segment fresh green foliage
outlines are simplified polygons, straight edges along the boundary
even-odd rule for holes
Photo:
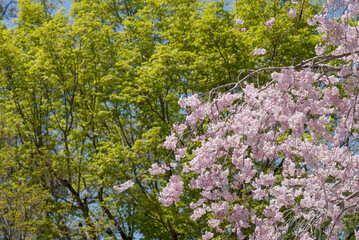
[[[203,223],[191,221],[188,206],[193,196],[186,194],[176,206],[165,208],[158,201],[159,189],[166,184],[170,176],[166,174],[154,177],[144,172],[154,163],[163,161],[172,154],[160,146],[173,125],[184,117],[177,103],[180,97],[188,96],[195,92],[204,93],[217,86],[235,81],[241,70],[262,66],[291,65],[295,56],[304,59],[314,55],[314,46],[319,40],[312,28],[306,24],[306,19],[318,10],[318,6],[308,4],[301,18],[288,19],[287,14],[290,1],[270,1],[265,5],[260,1],[239,1],[237,6],[221,1],[200,2],[192,0],[74,1],[68,15],[62,9],[52,11],[42,2],[19,0],[18,13],[15,26],[11,29],[0,28],[0,82],[1,86],[0,175],[0,234],[13,234],[8,239],[20,239],[18,233],[25,239],[130,239],[140,235],[147,239],[196,239],[201,236]],[[135,187],[121,194],[114,193],[112,187],[135,177]],[[256,25],[267,20],[276,13],[278,20],[272,29]],[[259,45],[266,48],[268,54],[260,57],[253,56],[253,47]],[[242,32],[235,22],[236,17],[242,18],[247,31]],[[265,76],[260,76],[260,81],[266,81]],[[53,1],[50,9],[56,6]]]

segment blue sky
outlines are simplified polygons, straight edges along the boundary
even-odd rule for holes
[[[62,5],[59,7],[63,7],[64,8],[67,13],[70,8],[71,6],[71,1],[69,0],[64,0]],[[9,20],[4,20],[4,21],[7,26],[7,28],[10,28],[14,26],[14,23],[12,22],[13,20],[11,19]]]

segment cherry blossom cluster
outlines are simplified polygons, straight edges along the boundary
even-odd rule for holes
[[[267,28],[272,28],[272,26],[274,23],[276,19],[273,17],[271,19],[264,23]]]
[[[254,50],[253,56],[254,55],[262,55],[266,53],[266,49],[261,48],[257,48],[257,46]]]
[[[229,222],[232,230],[238,238],[244,238],[246,229],[253,227],[252,237],[258,239],[277,239],[288,233],[289,229],[301,239],[312,239],[318,230],[329,236],[334,237],[341,233],[343,216],[348,213],[356,212],[359,204],[359,177],[357,173],[359,166],[359,156],[352,153],[357,141],[359,125],[359,111],[355,110],[357,93],[355,89],[359,82],[358,78],[353,75],[344,81],[335,76],[327,77],[306,69],[297,72],[292,68],[285,68],[280,72],[275,72],[271,75],[274,82],[261,88],[255,88],[253,84],[247,84],[240,93],[228,93],[220,95],[214,101],[196,105],[187,117],[186,125],[194,140],[188,141],[188,145],[199,145],[190,153],[195,156],[189,160],[184,156],[182,148],[176,148],[175,142],[183,135],[176,133],[167,138],[165,146],[175,151],[177,161],[182,161],[183,171],[196,174],[187,187],[201,190],[201,198],[190,205],[195,210],[191,218],[195,220],[209,213],[212,217],[208,223],[217,232],[227,231],[222,226]],[[169,183],[160,199],[167,204],[174,202],[175,198],[180,199],[173,194],[184,187]],[[203,134],[196,134],[196,128],[206,125],[207,131]],[[190,105],[196,101],[193,96],[187,103]],[[168,201],[164,200],[165,196],[169,196]]]
[[[160,197],[159,201],[165,206],[169,206],[173,204],[174,202],[178,202],[182,193],[184,184],[183,183],[180,179],[180,176],[174,175],[172,175],[167,186],[164,188],[160,195]]]
[[[119,186],[115,186],[112,188],[120,193],[134,186],[134,182],[132,180],[128,180],[130,181],[127,181]]]
[[[187,109],[188,114],[184,123],[175,126],[172,135],[167,137],[164,146],[174,152],[176,165],[175,172],[182,172],[182,177],[192,176],[189,184],[184,186],[178,175],[173,175],[170,181],[161,194],[160,201],[167,207],[180,199],[180,193],[185,188],[200,192],[200,197],[189,205],[194,210],[191,218],[195,220],[205,217],[208,221],[208,229],[202,239],[210,239],[218,234],[229,232],[239,239],[247,238],[252,239],[315,239],[320,235],[330,239],[338,239],[343,233],[343,217],[359,213],[359,144],[358,73],[359,27],[356,21],[359,11],[359,2],[352,0],[330,0],[326,3],[324,11],[307,22],[312,25],[317,24],[319,33],[323,33],[325,43],[316,47],[317,56],[290,67],[261,69],[257,71],[272,71],[271,77],[272,81],[263,86],[257,86],[250,82],[254,74],[248,76],[227,92],[213,91],[204,103],[197,94],[179,101],[180,106]],[[334,11],[342,11],[341,18],[332,18],[328,15]],[[289,17],[295,17],[298,11],[292,8],[288,13]],[[276,19],[272,18],[265,24],[269,29]],[[265,50],[256,47],[255,54],[264,54]],[[332,60],[336,60],[339,67],[330,64]],[[328,49],[335,49],[328,55],[324,55]]]

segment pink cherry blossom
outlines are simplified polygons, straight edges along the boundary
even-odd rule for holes
[[[326,46],[317,46],[319,45],[315,46],[315,51],[317,55],[322,55],[326,50]]]
[[[292,18],[296,17],[297,9],[295,9],[291,8],[288,13],[288,16]]]
[[[180,177],[176,175],[172,175],[167,185],[162,191],[160,194],[160,196],[159,201],[165,206],[169,206],[173,204],[174,202],[178,202],[183,190],[183,183],[180,179]]]
[[[173,125],[173,127],[175,131],[178,135],[182,135],[184,131],[187,127],[188,126],[184,124],[181,124],[177,125]]]
[[[202,240],[208,240],[213,238],[214,234],[210,232],[206,231],[202,238]]]
[[[244,22],[244,20],[238,18],[237,20],[236,18],[236,24],[239,25],[243,24]]]
[[[165,171],[171,169],[165,164],[161,164],[161,166],[160,166],[156,163],[154,163],[149,170],[150,174],[152,175],[156,175],[165,173]]]
[[[120,193],[134,186],[134,182],[131,180],[128,181],[124,183],[119,186],[115,186],[112,188]]]
[[[273,17],[271,19],[264,23],[267,28],[272,28],[272,26],[276,19]]]
[[[266,49],[262,48],[255,48],[253,55],[264,55],[266,53]]]
[[[173,134],[174,135],[168,136],[167,135],[166,140],[163,145],[163,146],[168,149],[175,149],[176,147],[176,143],[177,145],[178,138]]]

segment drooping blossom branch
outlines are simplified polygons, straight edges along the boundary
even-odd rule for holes
[[[358,179],[359,157],[356,152],[359,139],[359,112],[356,107],[359,81],[357,67],[359,59],[358,54],[358,27],[348,20],[356,17],[359,11],[359,4],[355,1],[338,1],[330,0],[325,10],[313,18],[308,24],[318,24],[318,31],[324,34],[326,45],[316,47],[317,57],[305,60],[294,66],[265,68],[253,71],[236,83],[225,85],[212,90],[208,101],[202,102],[197,95],[180,101],[181,107],[186,107],[189,111],[180,133],[174,132],[164,145],[175,151],[178,167],[184,172],[194,176],[187,187],[201,191],[201,197],[190,205],[193,210],[193,220],[209,215],[208,227],[213,230],[205,233],[203,239],[209,239],[219,233],[230,231],[239,239],[277,239],[281,238],[314,239],[320,234],[328,239],[336,239],[342,234],[344,216],[359,213],[359,188]],[[247,82],[262,72],[271,71],[272,81],[262,86]],[[338,5],[347,7],[343,13],[343,17],[336,20],[326,18],[334,1]],[[180,138],[189,151],[187,157],[183,153],[183,146],[177,147]],[[335,46],[334,51],[326,56],[327,46]],[[274,21],[272,19],[265,24],[270,28]],[[165,192],[169,191],[171,183],[165,188]],[[294,17],[295,11],[291,11],[290,17]],[[333,60],[337,60],[336,65],[331,64]],[[174,201],[172,196],[168,202]],[[228,89],[224,94],[222,89]],[[256,54],[260,54],[257,48]]]

